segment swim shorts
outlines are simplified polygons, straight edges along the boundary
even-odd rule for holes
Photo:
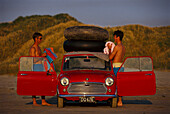
[[[44,68],[42,64],[34,64],[33,67],[33,71],[44,71]]]
[[[119,72],[124,72],[124,67],[121,67],[121,70],[120,67],[122,64],[123,63],[113,63],[113,70],[116,77],[117,75],[118,70]],[[120,71],[119,70],[120,68]]]
[[[121,67],[120,71],[119,70],[120,67],[117,67],[113,68],[113,70],[116,77],[117,75],[118,70],[119,72],[124,72],[124,67]]]

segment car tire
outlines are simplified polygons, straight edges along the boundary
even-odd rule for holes
[[[109,35],[108,31],[102,28],[93,26],[72,26],[74,27],[70,27],[65,30],[64,33],[65,38],[69,40],[87,40],[100,41],[104,41],[108,40],[109,36]]]
[[[111,106],[112,108],[116,108],[117,106],[117,97],[113,98],[112,99]]]
[[[63,108],[64,106],[64,102],[63,98],[59,97],[58,98],[58,108]]]
[[[66,40],[63,45],[64,49],[66,52],[77,51],[83,51],[98,52],[103,52],[103,50],[105,47],[105,42],[101,41],[81,41],[73,40],[75,41],[71,40]]]

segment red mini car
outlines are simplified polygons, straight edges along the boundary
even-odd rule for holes
[[[100,52],[71,52],[65,54],[63,58],[60,75],[59,73],[58,77],[54,70],[54,66],[50,64],[48,60],[44,57],[20,57],[19,66],[19,70],[17,80],[17,94],[21,95],[55,96],[57,92],[58,102],[58,107],[64,107],[64,100],[69,100],[73,101],[86,102],[94,103],[98,101],[111,101],[111,107],[117,107],[117,96],[133,96],[150,95],[154,95],[156,92],[156,86],[155,75],[153,71],[152,58],[150,57],[130,57],[126,58],[118,72],[116,77],[113,71],[112,62],[108,60],[108,56]]]
[[[58,107],[63,107],[64,103],[64,100],[67,100],[83,102],[89,102],[93,103],[99,101],[111,101],[111,107],[117,107],[117,96],[131,96],[154,95],[156,92],[156,84],[154,70],[153,72],[152,58],[147,56],[141,57],[129,57],[125,59],[118,72],[116,77],[113,71],[112,62],[108,60],[108,56],[100,52],[71,52],[65,54],[63,58],[60,75],[59,73],[58,78],[57,94],[58,98]]]

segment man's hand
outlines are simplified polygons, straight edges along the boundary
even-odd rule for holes
[[[46,57],[47,55],[48,54],[44,53],[40,56]]]
[[[108,43],[107,46],[110,50],[112,48],[112,44]]]

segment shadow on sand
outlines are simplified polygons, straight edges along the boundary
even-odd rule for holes
[[[77,101],[68,101],[64,103],[66,107],[67,106],[77,106],[86,107],[90,107],[105,106],[110,106],[110,103],[109,103],[105,101],[100,101],[96,103],[80,103]],[[148,100],[123,100],[123,104],[144,104],[148,105],[152,104],[152,102]],[[52,97],[45,100],[49,103],[57,106],[57,96]],[[41,104],[41,97],[36,97],[38,98],[37,101],[38,104]],[[32,102],[28,102],[30,103],[26,103],[26,105],[29,105],[34,103]]]

